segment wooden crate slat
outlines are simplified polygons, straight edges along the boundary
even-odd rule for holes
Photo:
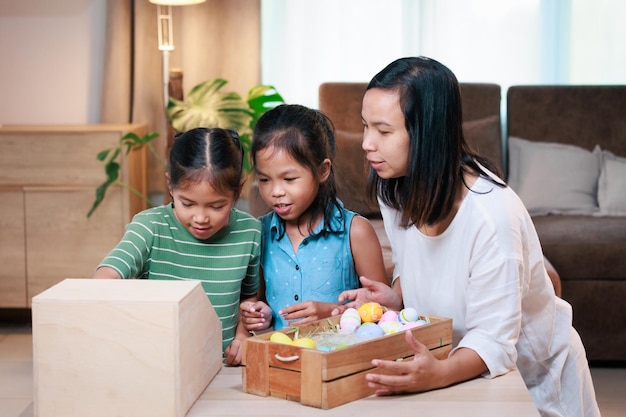
[[[270,384],[270,392],[272,396],[287,399],[294,401],[300,401],[301,395],[301,379],[302,373],[284,369],[270,367],[268,371]]]

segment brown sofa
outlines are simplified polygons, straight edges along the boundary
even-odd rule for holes
[[[545,253],[561,276],[562,297],[573,306],[573,323],[584,343],[590,361],[626,361],[626,312],[623,304],[626,299],[626,215],[604,215],[600,213],[584,214],[568,213],[560,206],[560,214],[546,213],[546,202],[537,202],[547,194],[560,192],[568,187],[567,180],[575,177],[577,187],[586,180],[579,175],[587,170],[583,165],[569,167],[559,156],[568,154],[569,150],[551,144],[575,145],[592,152],[596,145],[618,156],[626,157],[626,86],[512,86],[507,91],[507,138],[519,138],[530,141],[517,151],[519,155],[540,151],[538,156],[530,157],[534,162],[509,161],[509,185],[520,188],[520,197],[529,201],[528,206],[542,207],[538,214],[533,214],[533,207],[529,208]],[[597,188],[607,187],[614,192],[624,197],[621,208],[625,211],[626,191],[626,160],[622,160],[621,176],[612,170],[613,177],[598,177],[595,184]],[[544,195],[527,195],[522,184],[515,180],[513,171],[525,165],[533,171],[516,174],[525,178],[535,177],[530,194],[543,191]],[[603,206],[601,194],[597,194],[596,205]],[[516,158],[509,142],[510,158]],[[561,198],[549,195],[550,202]],[[578,194],[585,190],[575,189]],[[534,145],[543,146],[534,150]],[[596,197],[592,189],[591,198]]]

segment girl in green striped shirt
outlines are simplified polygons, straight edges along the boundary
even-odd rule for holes
[[[127,226],[123,238],[96,269],[93,278],[184,280],[200,280],[203,288],[221,321],[224,359],[227,364],[236,365],[241,362],[241,346],[244,339],[249,336],[243,325],[239,325],[238,308],[241,301],[255,301],[259,284],[260,222],[252,216],[233,207],[243,185],[242,176],[243,152],[237,133],[219,128],[196,128],[176,136],[169,157],[169,169],[166,176],[172,200],[169,204],[145,210],[137,214]]]

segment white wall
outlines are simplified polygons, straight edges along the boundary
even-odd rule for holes
[[[499,84],[505,96],[508,86],[516,84],[626,84],[626,48],[622,45],[626,35],[626,1],[621,0],[299,0],[262,0],[262,83],[274,85],[287,101],[318,107],[318,86],[324,81],[349,81],[366,82],[392,60],[404,56],[425,55],[436,59],[450,68],[461,82],[487,82]]]
[[[95,123],[99,121],[104,44],[106,0],[0,0],[0,124],[72,124]]]
[[[396,57],[417,54],[430,55],[446,63],[463,82],[495,82],[505,87],[514,83],[626,83],[626,48],[622,45],[626,35],[626,2],[619,0],[443,0],[432,1],[413,0],[272,0],[263,3],[262,81],[276,86],[287,100],[316,107],[318,85],[324,81],[368,81],[372,75]],[[0,124],[42,123],[95,123],[99,121],[104,44],[106,0],[0,0]],[[553,8],[552,15],[561,13],[565,6],[575,12],[571,22],[569,44],[556,36],[546,36],[532,17],[533,11],[547,5]],[[266,31],[274,27],[280,36],[268,39]],[[268,12],[267,4],[273,5],[272,13]],[[543,27],[554,28],[550,22]]]

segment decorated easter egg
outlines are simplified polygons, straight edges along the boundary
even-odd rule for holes
[[[377,322],[382,316],[383,312],[382,308],[380,304],[375,302],[369,302],[360,306],[358,309],[359,314],[363,323],[370,322]]]
[[[398,322],[398,313],[394,311],[391,310],[384,312],[378,322],[379,325],[385,322]]]
[[[364,322],[356,331],[356,336],[359,341],[363,341],[371,339],[382,336],[385,334],[383,329],[378,324],[371,322]]]
[[[293,343],[296,346],[307,348],[315,349],[316,348],[316,344],[315,340],[312,339],[307,337],[301,337],[294,340]]]
[[[270,342],[280,343],[285,344],[293,344],[293,342],[291,338],[284,333],[276,331],[270,336]]]
[[[361,318],[359,312],[354,308],[347,308],[342,314],[340,321],[340,328],[343,333],[351,333],[355,331],[361,324]]]
[[[398,317],[400,322],[404,323],[413,322],[417,321],[418,317],[418,314],[416,309],[411,307],[407,307],[400,311],[399,315]]]
[[[383,329],[385,335],[393,334],[402,330],[404,325],[398,321],[379,321],[378,325]]]

